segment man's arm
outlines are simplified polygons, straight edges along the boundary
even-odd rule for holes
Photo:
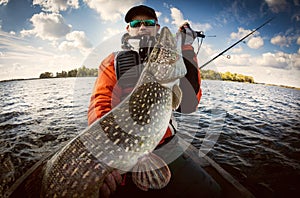
[[[118,89],[119,88],[115,87],[117,81],[116,78],[114,67],[114,54],[110,54],[107,58],[103,60],[99,67],[99,71],[90,100],[90,102],[88,112],[88,123],[89,125],[93,123],[93,122],[107,113],[111,110],[114,103],[118,103],[120,101],[114,101],[121,97],[117,96],[115,96],[119,94]]]
[[[200,70],[198,67],[198,63],[197,58],[192,45],[193,42],[196,37],[196,33],[191,29],[188,23],[184,23],[179,29],[179,33],[181,37],[182,41],[182,54],[185,65],[187,69],[187,73],[184,78],[181,79],[180,86],[182,90],[183,94],[182,101],[179,111],[183,113],[191,113],[195,111],[200,101],[202,95],[201,84],[201,79]]]

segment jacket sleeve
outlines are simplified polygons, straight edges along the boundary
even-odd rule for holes
[[[195,111],[196,110],[199,103],[202,95],[201,84],[201,78],[200,69],[199,69],[196,55],[194,51],[194,48],[190,45],[186,45],[182,46],[182,52],[183,58],[187,71],[187,73],[184,78],[181,79],[180,86],[183,93],[182,100],[179,111],[183,113],[191,113]]]
[[[94,85],[94,86],[90,100],[90,102],[88,110],[88,125],[92,124],[93,122],[104,115],[112,109],[114,105],[115,104],[119,103],[118,98],[121,98],[117,95],[119,95],[118,87],[116,86],[115,86],[117,81],[115,73],[114,64],[114,54],[111,54],[106,58],[102,61],[99,67],[98,76]]]

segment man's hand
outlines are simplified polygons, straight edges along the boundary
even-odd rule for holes
[[[192,44],[197,36],[197,33],[193,30],[191,28],[188,22],[186,22],[181,26],[180,26],[178,31],[177,36],[181,36],[182,41],[182,45],[192,45]]]
[[[100,197],[108,198],[111,195],[116,191],[118,185],[120,185],[122,181],[122,177],[118,171],[116,170],[114,170],[108,175],[106,177],[103,184],[99,190],[100,194]]]

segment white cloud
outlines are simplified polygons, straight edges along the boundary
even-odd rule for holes
[[[172,22],[170,23],[174,24],[177,28],[181,26],[184,22],[188,22],[190,24],[192,29],[196,30],[207,31],[207,30],[211,29],[211,25],[207,23],[203,24],[197,23],[195,23],[191,21],[184,19],[184,17],[181,11],[178,9],[174,7],[172,7],[171,9],[170,7]]]
[[[123,32],[125,31],[121,29],[123,28],[113,28],[115,29],[111,28],[107,28],[104,32],[104,35],[107,35],[102,39],[105,40],[114,36]]]
[[[178,9],[174,7],[172,7],[171,9],[170,7],[172,21],[171,23],[177,26],[178,27],[179,27],[185,22],[192,23],[188,20],[185,20],[181,11]]]
[[[163,14],[161,12],[155,11],[157,18],[158,18]]]
[[[269,41],[274,45],[277,45],[281,47],[289,47],[292,41],[292,39],[293,38],[284,36],[278,35],[274,37]]]
[[[259,36],[260,37],[254,37],[250,38],[248,42],[247,43],[248,46],[253,49],[257,49],[263,46],[264,44],[264,43],[263,39]]]
[[[6,4],[10,1],[8,0],[0,0],[0,6],[3,5],[8,5]]]
[[[233,53],[241,53],[243,50],[244,49],[240,46],[236,47],[235,47],[229,50]]]
[[[259,32],[255,32],[247,38],[249,38],[249,39],[247,43],[248,47],[252,48],[253,49],[257,49],[263,46],[264,45],[264,41],[263,41],[262,37],[258,36],[259,34]],[[239,27],[238,30],[238,32],[233,32],[230,34],[230,38],[233,40],[239,40],[246,36],[247,35],[252,32],[251,30],[247,30],[241,27]]]
[[[80,67],[82,62],[83,58],[80,54],[76,56],[67,55],[59,51],[54,47],[50,45],[44,44],[47,42],[40,41],[36,43],[33,41],[23,38],[17,36],[0,30],[0,43],[3,43],[5,45],[0,46],[1,64],[0,80],[12,79],[21,78],[26,78],[39,77],[39,73],[40,74],[46,71],[53,72],[53,73],[58,72],[62,70],[69,70]]]
[[[128,0],[124,1],[114,0],[83,0],[90,8],[96,10],[96,12],[100,14],[101,19],[105,21],[111,21],[115,22],[122,19],[122,15],[125,15],[128,10],[135,5],[140,4],[144,1],[142,0]]]
[[[267,4],[271,10],[272,12],[277,13],[284,11],[285,11],[288,5],[289,4],[285,1],[287,0],[265,0]]]
[[[297,40],[297,44],[300,45],[300,37],[298,37]]]
[[[56,13],[52,13],[50,14],[42,12],[38,14],[34,14],[30,20],[32,22],[33,28],[34,29],[28,30],[23,30],[20,32],[22,36],[27,36],[34,35],[37,37],[39,37],[44,40],[52,40],[52,41],[57,39],[63,37],[71,31],[71,25],[67,25],[64,21],[62,15]]]
[[[270,52],[262,54],[262,56],[256,60],[256,64],[260,66],[265,66],[277,68],[286,69],[295,69],[299,70],[300,68],[300,54],[298,53],[296,53],[290,54],[279,51],[280,52],[272,53]]]
[[[167,17],[163,17],[165,18],[163,19],[164,23],[169,23],[170,21],[171,20]]]
[[[300,47],[297,53],[286,53],[281,51],[274,53],[270,52],[264,53],[258,56],[254,56],[250,54],[240,53],[243,50],[237,48],[238,51],[233,50],[235,49],[230,50],[230,59],[228,59],[226,55],[218,57],[214,62],[217,66],[233,66],[233,68],[238,66],[249,67],[257,67],[274,68],[286,70],[300,70]],[[216,56],[220,52],[213,50],[212,46],[206,45],[202,45],[202,50],[200,53],[199,58],[203,64],[204,63]],[[203,49],[208,56],[210,57],[203,56]]]
[[[227,65],[228,64],[232,66],[244,66],[242,67],[252,65],[251,55],[249,54],[230,54],[230,60],[227,56],[223,58],[223,61],[225,61]],[[221,59],[220,62],[222,61]]]
[[[69,7],[72,8],[78,9],[79,8],[79,4],[78,0],[46,0],[48,1],[42,0],[33,0],[33,5],[40,5],[42,7],[44,11],[49,11],[58,13],[60,11],[64,11],[68,9]]]
[[[251,30],[247,30],[243,28],[239,27],[238,30],[237,34],[236,32],[232,32],[230,35],[230,38],[234,40],[238,40],[242,38],[251,32]]]
[[[66,35],[66,40],[68,41],[64,41],[59,45],[59,49],[63,51],[67,51],[77,49],[79,49],[82,54],[88,54],[92,47],[92,45],[88,40],[86,37],[85,33],[82,31],[74,31]]]

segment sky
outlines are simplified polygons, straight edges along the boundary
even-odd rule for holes
[[[197,31],[203,31],[206,36],[197,55],[199,67],[272,17],[276,17],[272,21],[208,65],[203,69],[213,69],[220,72],[238,73],[254,77],[255,82],[300,87],[300,0],[212,0],[208,1],[190,0],[85,0],[0,0],[0,80],[35,78],[45,71],[54,73],[78,68],[84,65],[90,68],[97,68],[102,59],[114,51],[120,49],[121,37],[125,32],[126,24],[123,17],[132,6],[143,4],[154,8],[158,16],[160,27],[167,26],[175,34],[179,26],[186,21],[190,23],[192,28]],[[198,39],[194,43],[195,51],[198,51]]]

